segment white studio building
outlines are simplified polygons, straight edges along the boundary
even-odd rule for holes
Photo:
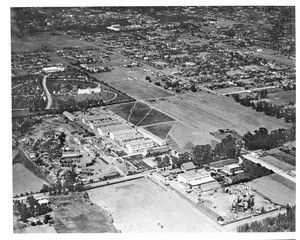
[[[62,66],[56,66],[54,67],[46,67],[42,69],[42,72],[45,73],[51,73],[64,71],[66,69]]]
[[[96,88],[79,89],[78,90],[78,94],[88,94],[99,93],[101,92],[101,88],[100,87],[96,87]]]

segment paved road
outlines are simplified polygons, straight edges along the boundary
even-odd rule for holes
[[[49,75],[45,75],[43,78],[43,87],[46,93],[48,101],[47,105],[45,109],[50,109],[52,104],[52,98],[50,93],[47,88],[46,84],[46,80]]]
[[[259,163],[263,166],[269,169],[274,171],[276,173],[287,179],[296,183],[296,178],[293,177],[289,175],[284,171],[283,170],[276,167],[263,161],[260,159],[253,157],[249,155],[243,155],[243,157],[255,163]]]

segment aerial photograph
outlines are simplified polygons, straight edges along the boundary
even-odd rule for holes
[[[71,7],[10,7],[10,63],[11,135],[7,140],[12,148],[8,148],[12,164],[11,208],[13,235],[28,233],[233,233],[275,232],[295,233],[296,203],[296,75],[295,6],[77,6]]]

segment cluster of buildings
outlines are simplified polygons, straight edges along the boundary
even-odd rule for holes
[[[156,146],[162,146],[166,144],[165,141],[160,139],[151,133],[144,129],[135,127],[135,126],[116,115],[111,112],[102,109],[95,114],[91,115],[87,115],[83,116],[81,120],[83,124],[88,126],[95,131],[101,136],[109,137],[113,141],[121,147],[130,155],[136,154],[140,154],[147,155],[148,150]],[[69,114],[71,113],[64,113],[68,118],[73,120],[76,119]]]
[[[14,53],[14,51],[11,56],[12,57],[11,62],[11,66],[12,70],[15,69],[21,69],[27,72],[27,74],[38,74],[46,67],[50,67],[61,66],[61,63],[59,62],[54,61],[49,55],[44,53],[40,50],[34,50],[30,51],[27,51]]]
[[[180,187],[187,191],[189,191],[193,190],[197,188],[203,190],[201,191],[206,191],[214,189],[221,187],[221,185],[212,177],[210,172],[209,172],[204,169],[199,169],[197,170],[195,166],[192,162],[188,162],[182,164],[181,168],[183,172],[183,173],[178,174],[177,178]]]

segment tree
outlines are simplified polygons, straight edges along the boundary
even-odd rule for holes
[[[44,224],[48,224],[49,220],[51,220],[52,219],[50,215],[48,214],[47,213],[44,217],[44,221],[43,219]]]
[[[50,189],[48,185],[44,184],[41,189],[40,192],[43,193],[50,191]]]
[[[208,145],[196,145],[192,150],[192,151],[194,158],[195,164],[196,162],[198,166],[199,165],[210,163],[213,159],[213,152],[210,144],[206,144]]]

